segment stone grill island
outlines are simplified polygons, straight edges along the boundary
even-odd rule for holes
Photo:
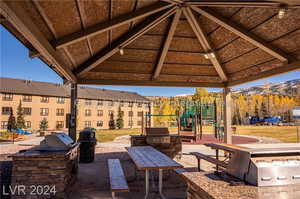
[[[50,147],[46,148],[45,145],[34,147],[30,149],[19,152],[11,156],[13,164],[12,169],[12,187],[18,187],[25,186],[25,197],[23,192],[12,195],[12,199],[35,198],[54,198],[66,198],[69,191],[68,189],[75,182],[78,169],[78,160],[79,144],[74,144],[66,149]]]

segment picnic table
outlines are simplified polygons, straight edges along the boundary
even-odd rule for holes
[[[126,148],[128,152],[129,155],[135,164],[138,170],[145,170],[145,185],[146,191],[144,199],[148,198],[149,190],[149,170],[159,170],[159,193],[162,198],[165,199],[165,197],[162,192],[163,183],[162,179],[163,175],[163,170],[167,170],[174,169],[183,168],[183,166],[170,158],[164,154],[154,148],[150,146],[138,146],[134,147],[130,147]]]
[[[244,147],[231,144],[221,143],[205,143],[207,144],[203,144],[206,146],[216,150],[216,159],[219,160],[219,150],[221,150],[225,152],[225,153],[229,153],[229,154],[233,153],[237,150],[245,150],[249,148],[245,147]],[[216,164],[216,169],[218,172],[219,168],[219,164]]]

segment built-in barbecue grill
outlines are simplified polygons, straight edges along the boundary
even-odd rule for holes
[[[300,144],[273,144],[272,147],[250,148],[237,147],[231,148],[232,152],[230,156],[226,170],[227,173],[240,179],[244,180],[249,183],[254,185],[261,186],[269,186],[282,185],[295,184],[300,183]]]
[[[41,141],[40,146],[37,147],[36,150],[43,151],[59,151],[68,150],[74,146],[73,141],[71,137],[64,133],[54,133],[50,135],[46,135],[44,140]]]

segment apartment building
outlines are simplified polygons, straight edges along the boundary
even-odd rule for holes
[[[17,107],[21,101],[26,123],[26,128],[30,130],[39,130],[40,121],[44,118],[46,118],[48,122],[49,130],[66,130],[66,114],[70,112],[70,89],[69,85],[56,84],[52,83],[31,81],[18,79],[4,78],[0,78],[0,111],[1,109],[0,122],[0,129],[6,129],[10,112],[13,111],[14,116],[17,117]],[[124,116],[124,128],[141,128],[142,122],[142,115],[151,111],[151,102],[146,98],[134,92],[129,92],[103,89],[88,87],[78,87],[78,100],[77,104],[78,108],[77,121],[78,129],[82,129],[86,127],[92,127],[98,129],[108,129],[108,126],[111,114],[113,114],[115,121],[117,118],[118,109],[120,106]]]

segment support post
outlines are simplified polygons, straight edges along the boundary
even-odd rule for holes
[[[71,83],[71,103],[70,109],[71,113],[69,123],[70,121],[69,128],[69,136],[72,138],[75,143],[76,141],[77,117],[77,83]]]
[[[228,144],[232,144],[232,135],[231,122],[232,124],[231,117],[231,93],[230,88],[226,87],[227,88],[224,88],[223,96],[224,102],[224,142]]]
[[[142,110],[142,119],[141,123],[142,121],[141,128],[141,132],[143,136],[144,134],[144,113]]]
[[[203,118],[202,117],[202,104],[200,101],[200,107],[199,111],[200,109],[199,113],[200,111],[199,115],[199,119],[200,121],[199,120],[200,128],[200,139],[202,139],[203,130],[202,123]]]

